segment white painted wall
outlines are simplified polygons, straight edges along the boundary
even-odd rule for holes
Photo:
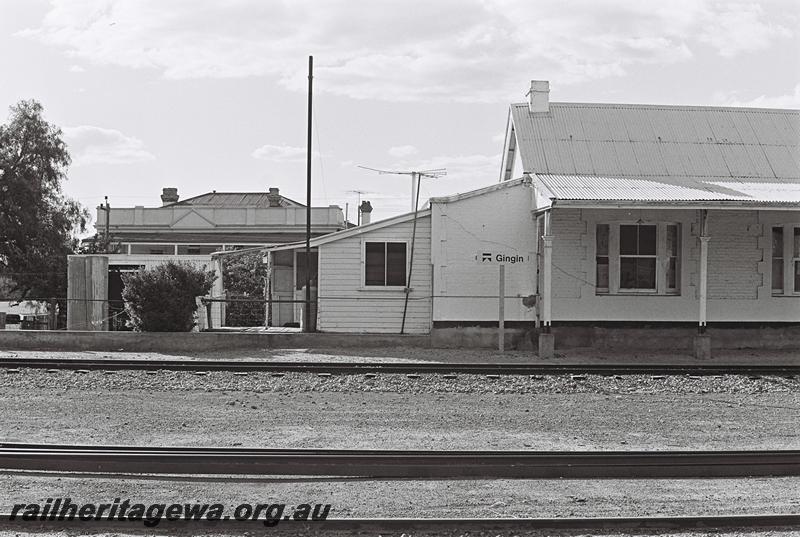
[[[197,230],[219,232],[243,232],[264,229],[273,229],[279,231],[290,231],[292,226],[304,228],[306,216],[306,207],[217,207],[186,205],[173,205],[173,206],[150,208],[141,207],[127,208],[112,208],[110,226],[112,235],[127,232],[160,232],[164,234],[163,240],[168,241],[170,231]],[[312,207],[311,215],[313,224],[318,231],[332,231],[344,227],[344,218],[342,209],[333,205],[328,207]],[[98,208],[95,227],[99,230],[105,229],[106,212]]]
[[[409,242],[408,254],[409,258],[413,223],[408,221],[373,230],[366,229],[363,233],[331,242],[319,246],[319,273],[318,330],[330,332],[354,332],[399,333],[402,321],[405,294],[402,289],[390,289],[364,286],[363,267],[363,243],[369,241]],[[418,219],[417,224],[410,296],[404,333],[429,333],[431,325],[431,219],[429,215]]]
[[[511,321],[534,320],[535,309],[523,306],[521,297],[535,294],[536,244],[534,221],[531,214],[531,201],[532,187],[521,183],[448,203],[432,202],[432,260],[434,267],[434,292],[433,321],[498,321],[499,269],[497,265],[479,264],[475,257],[479,252],[513,251],[527,258],[525,263],[506,266],[505,319]]]
[[[109,261],[109,266],[130,265],[139,265],[144,266],[148,270],[156,266],[170,261],[179,262],[187,262],[198,267],[203,267],[208,270],[212,270],[210,255],[167,255],[145,254],[107,254]]]
[[[643,321],[696,321],[699,315],[698,290],[699,261],[698,210],[558,209],[553,209],[553,321]],[[709,210],[708,321],[789,321],[800,322],[800,296],[773,296],[770,289],[771,225],[800,222],[800,211]],[[639,219],[649,222],[667,221],[681,223],[681,292],[679,296],[634,296],[629,294],[597,295],[593,285],[595,278],[595,227],[597,223],[635,222]]]

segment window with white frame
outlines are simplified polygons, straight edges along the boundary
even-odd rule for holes
[[[597,294],[622,293],[679,294],[680,286],[680,225],[671,223],[601,223],[596,225],[595,250],[596,272],[596,290]]]
[[[773,226],[771,230],[771,243],[772,247],[771,260],[772,265],[771,274],[771,285],[772,293],[776,295],[791,294],[800,294],[800,226],[786,225],[784,226]]]
[[[406,242],[365,242],[365,255],[364,282],[365,286],[406,286],[406,280],[407,258],[406,254],[407,246]]]
[[[634,225],[619,225],[619,290],[643,290],[656,291],[656,273],[657,225],[632,224]]]

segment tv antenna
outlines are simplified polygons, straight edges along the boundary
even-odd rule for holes
[[[361,208],[360,210],[361,202],[361,196],[364,194],[369,194],[373,193],[372,191],[354,190],[348,190],[347,193],[354,193],[358,195],[358,205],[356,206],[357,216],[357,225],[361,225]]]
[[[420,180],[422,177],[431,178],[436,178],[447,175],[446,169],[442,168],[416,171],[398,171],[377,169],[369,167],[358,165],[359,168],[376,172],[380,175],[407,175],[411,176],[411,211],[416,211],[418,202],[418,192]]]
[[[377,169],[359,165],[358,167],[364,169],[376,172],[381,175],[387,174],[396,175],[407,175],[411,176],[411,209],[414,214],[411,241],[411,247],[406,284],[404,291],[405,295],[402,320],[400,330],[400,334],[404,334],[410,295],[413,290],[411,286],[414,263],[414,258],[416,237],[419,191],[419,185],[422,177],[433,178],[437,178],[448,174],[444,168],[417,171],[394,171]]]

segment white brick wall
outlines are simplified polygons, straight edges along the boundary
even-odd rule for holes
[[[587,223],[583,218],[581,209],[554,209],[551,221],[552,233],[554,237],[552,261],[553,286],[552,286],[554,298],[580,298],[583,282],[587,280],[587,274],[584,268],[584,261],[587,255],[582,236],[587,233]]]
[[[758,263],[763,259],[763,251],[759,248],[758,239],[761,230],[758,224],[758,213],[754,211],[734,211],[710,211],[708,222],[708,232],[711,238],[708,247],[708,295],[710,299],[741,299],[756,300],[758,296],[758,287],[762,285],[762,276],[758,271]]]
[[[555,208],[553,212],[553,320],[654,321],[695,321],[698,317],[699,242],[698,237],[699,211],[690,209],[634,210],[563,209]],[[769,289],[769,260],[770,229],[773,224],[800,222],[800,211],[713,210],[709,211],[708,321],[787,321],[800,322],[800,296],[772,296]],[[646,222],[677,222],[681,224],[681,293],[677,296],[596,295],[594,288],[594,231],[596,223],[611,222],[635,222],[640,219]]]

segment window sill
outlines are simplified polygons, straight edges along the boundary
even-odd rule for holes
[[[390,292],[404,292],[406,288],[405,286],[362,286],[356,289],[359,291],[367,291]]]
[[[612,296],[616,297],[623,296],[631,297],[629,296],[640,297],[679,297],[682,295],[678,292],[662,293],[658,293],[654,291],[642,291],[638,292],[634,291],[622,291],[614,293],[596,293],[595,296]]]

